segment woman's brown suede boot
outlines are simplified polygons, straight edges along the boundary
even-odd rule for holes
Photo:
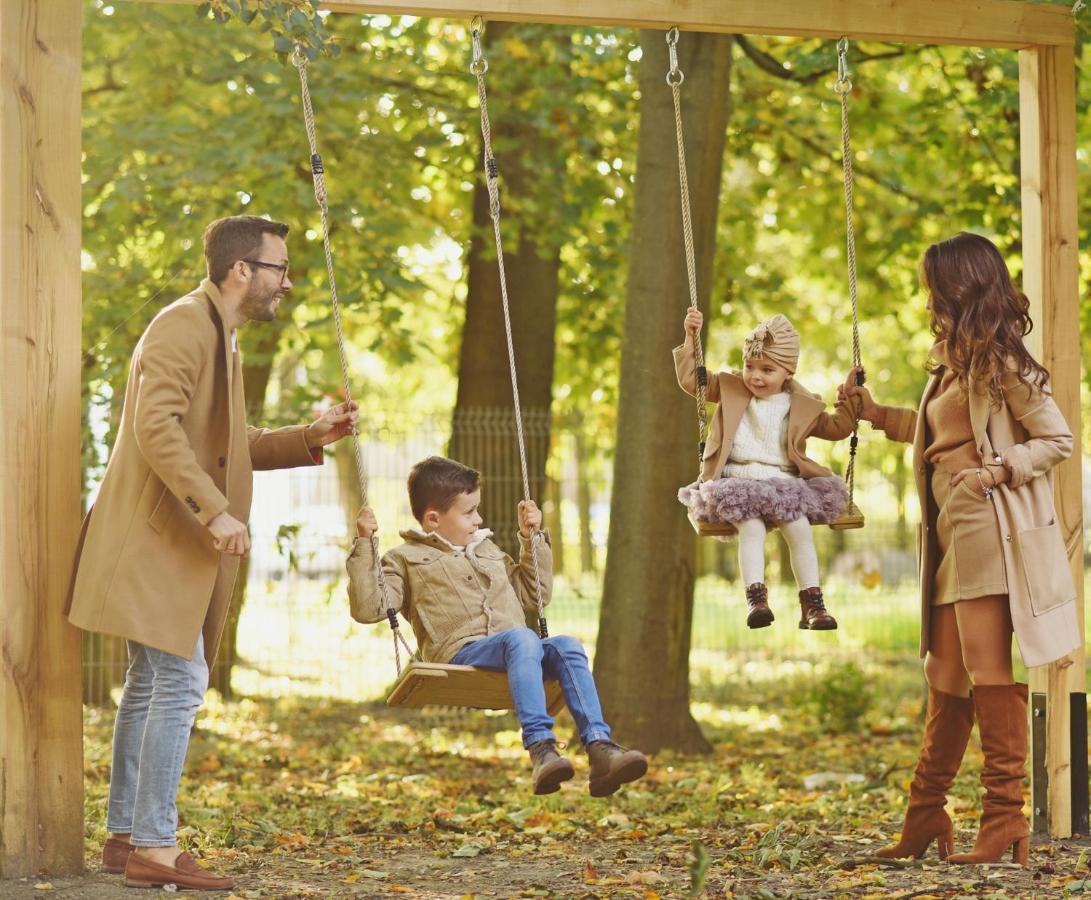
[[[909,802],[899,842],[878,850],[876,856],[887,858],[921,858],[935,839],[940,859],[947,859],[952,851],[953,825],[945,810],[946,794],[956,776],[966,749],[974,718],[974,705],[971,699],[949,694],[930,687],[924,737],[913,781],[910,786]]]
[[[1028,822],[1023,812],[1023,785],[1028,748],[1028,729],[1027,714],[1028,688],[1026,684],[974,686],[973,697],[984,759],[981,781],[985,788],[980,828],[973,852],[953,855],[948,860],[953,863],[997,863],[1010,846],[1013,861],[1021,865],[1027,865],[1029,838]]]

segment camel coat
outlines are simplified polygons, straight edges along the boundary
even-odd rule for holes
[[[847,404],[838,402],[834,414],[826,413],[826,404],[817,396],[807,391],[792,378],[785,385],[790,395],[787,456],[803,478],[832,476],[832,471],[806,456],[805,445],[808,437],[816,437],[832,441],[842,440],[853,432],[854,418]],[[720,478],[731,452],[735,435],[752,395],[745,385],[741,376],[733,372],[721,371],[709,376],[705,399],[718,405],[713,417],[703,456],[701,482]],[[696,366],[693,347],[684,344],[672,350],[679,385],[689,394],[696,396]]]
[[[250,513],[253,470],[321,464],[323,451],[308,449],[303,425],[269,431],[246,425],[241,359],[225,329],[223,300],[217,287],[206,278],[196,290],[160,311],[144,332],[133,355],[118,434],[95,504],[83,522],[66,611],[71,622],[86,630],[119,636],[188,659],[193,655],[199,634],[204,634],[204,654],[210,666],[216,654],[240,560],[215,551],[207,524],[224,510],[245,523]]]
[[[992,408],[988,396],[974,390],[968,399],[972,429],[981,458],[993,464],[1002,463],[1010,470],[1010,480],[994,489],[992,506],[997,517],[1012,620],[1023,661],[1028,667],[1049,664],[1079,647],[1083,633],[1076,616],[1076,592],[1061,529],[1056,519],[1051,468],[1071,454],[1074,442],[1071,431],[1053,398],[1039,390],[1018,386],[1008,391],[1006,404]],[[920,656],[928,650],[933,581],[939,562],[937,543],[929,522],[930,486],[923,457],[928,441],[926,417],[910,409],[883,407],[882,429],[890,439],[913,443],[914,473],[921,509],[919,564],[921,591],[921,621]],[[923,411],[939,384],[939,374],[932,374],[925,388],[920,407]],[[981,554],[998,552],[995,543],[979,548]]]
[[[466,554],[460,554],[438,535],[413,529],[400,532],[405,542],[389,551],[381,558],[387,594],[380,591],[371,539],[357,538],[346,564],[351,616],[359,622],[371,624],[386,620],[386,608],[401,612],[412,626],[423,661],[448,663],[465,644],[518,627],[526,627],[526,615],[537,615],[534,550],[531,540],[519,534],[520,554],[518,563],[488,538],[474,545]],[[538,569],[544,606],[550,602],[552,591],[552,555],[548,534],[541,532],[543,538],[538,545]]]

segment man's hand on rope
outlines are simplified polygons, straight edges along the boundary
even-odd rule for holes
[[[365,538],[370,538],[377,532],[378,528],[377,520],[374,512],[369,506],[363,506],[360,510],[356,522],[357,536]]]
[[[330,408],[317,419],[308,426],[306,430],[308,447],[312,449],[329,445],[352,433],[356,426],[358,405],[355,401],[347,401]]]
[[[542,513],[534,501],[527,500],[518,502],[517,513],[520,534],[525,538],[529,538],[542,527]]]
[[[225,555],[244,556],[250,551],[250,539],[246,525],[226,512],[222,512],[210,521],[207,526],[212,536],[215,549]]]

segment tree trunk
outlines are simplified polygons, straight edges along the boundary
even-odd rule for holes
[[[606,572],[595,667],[607,717],[622,740],[652,753],[663,748],[707,752],[710,748],[689,711],[689,662],[695,574],[695,537],[676,498],[678,485],[693,480],[698,461],[694,406],[678,389],[671,366],[670,350],[681,338],[688,293],[682,234],[673,106],[664,78],[669,63],[662,32],[641,33],[643,53],[640,78],[641,116],[621,369],[617,439]],[[729,95],[732,37],[685,33],[678,48],[685,77],[683,111],[693,217],[699,303],[708,312]]]
[[[347,535],[356,535],[356,519],[362,503],[362,495],[353,446],[350,439],[345,439],[332,447],[332,454],[336,468],[339,500],[345,517]],[[366,453],[366,448],[361,444],[361,453]]]
[[[582,421],[577,423],[575,437],[575,453],[577,500],[579,523],[580,556],[581,574],[595,573],[596,567],[593,541],[591,515],[592,495],[587,469],[588,463],[586,445],[582,432]]]
[[[559,479],[547,477],[545,486],[546,492],[546,503],[543,510],[543,523],[550,535],[553,561],[553,570],[555,575],[563,575],[565,570],[565,555],[564,550],[561,483]]]
[[[500,169],[500,200],[513,341],[525,430],[530,497],[541,505],[549,443],[560,244],[542,224],[562,216],[564,192],[542,187],[558,176],[555,139],[511,114],[517,92],[511,89],[518,74],[505,78],[505,88],[494,91],[489,100],[494,150]],[[516,503],[524,499],[498,269],[487,188],[479,168],[473,203],[474,230],[469,251],[466,314],[459,361],[458,385],[449,456],[481,471],[485,479],[481,513],[501,546],[510,553],[517,553]],[[484,40],[487,49],[521,26],[491,21]],[[533,66],[535,60],[523,60],[522,69]]]

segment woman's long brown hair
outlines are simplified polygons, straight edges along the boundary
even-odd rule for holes
[[[1033,328],[1029,312],[1029,300],[1014,284],[1003,258],[995,245],[984,236],[961,231],[951,238],[934,244],[927,249],[919,269],[922,286],[930,293],[933,335],[947,341],[947,357],[963,388],[969,393],[971,383],[977,390],[985,390],[994,404],[1003,405],[1002,378],[1013,370],[1022,384],[1044,390],[1049,372],[1029,354],[1022,340]]]

